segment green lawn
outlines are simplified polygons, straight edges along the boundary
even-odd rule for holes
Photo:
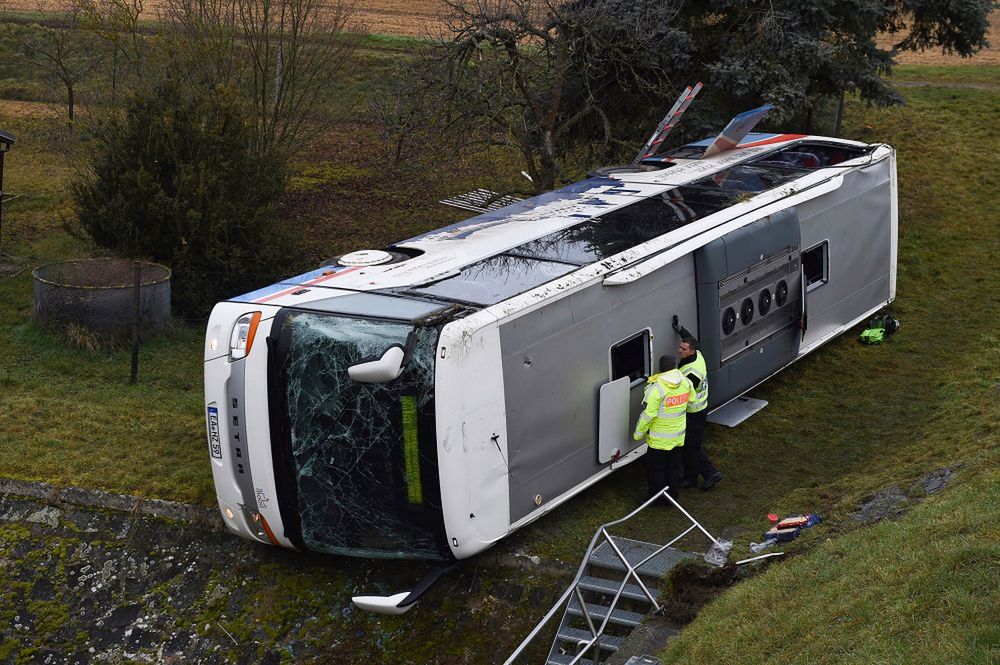
[[[661,656],[664,663],[995,663],[1000,661],[1000,473],[996,470],[1000,457],[995,453],[976,460],[990,467],[965,475],[959,485],[920,505],[904,518],[821,543],[811,554],[773,566],[765,573],[728,591],[702,611]]]
[[[894,68],[891,80],[901,82],[927,82],[946,85],[952,83],[1000,86],[1000,67],[990,66],[959,65],[947,66],[916,65],[901,65]]]

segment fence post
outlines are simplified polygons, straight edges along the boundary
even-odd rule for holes
[[[134,385],[137,381],[138,363],[139,341],[140,301],[141,269],[141,263],[135,260],[134,265],[133,311],[132,332],[133,332],[131,362],[131,376],[130,383]]]
[[[2,214],[3,192],[3,170],[5,153],[10,150],[15,142],[14,136],[0,130],[0,257],[5,253],[2,250]]]

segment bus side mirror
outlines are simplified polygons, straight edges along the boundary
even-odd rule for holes
[[[351,380],[361,383],[379,383],[386,382],[396,379],[402,372],[405,350],[399,345],[388,348],[380,359],[355,365],[348,368],[348,373]]]

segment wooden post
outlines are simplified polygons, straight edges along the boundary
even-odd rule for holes
[[[6,150],[2,149],[6,146],[0,146],[0,256],[3,256],[2,247],[2,215],[3,193],[3,173],[4,157]]]
[[[5,153],[11,149],[15,142],[14,136],[6,132],[0,131],[0,256],[3,256],[2,245],[2,213],[3,191],[3,169]]]
[[[141,275],[141,263],[135,260],[134,265],[133,311],[133,320],[132,324],[133,332],[131,363],[131,378],[130,383],[134,385],[137,381],[139,343],[140,335],[139,331],[140,319],[140,297]]]

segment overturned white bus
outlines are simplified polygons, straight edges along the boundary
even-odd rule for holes
[[[699,338],[709,367],[712,408],[734,398],[894,300],[897,247],[896,153],[886,145],[791,134],[752,134],[734,149],[701,160],[709,141],[691,144],[632,168],[612,171],[379,250],[351,253],[324,267],[216,305],[210,318],[205,351],[205,386],[209,447],[218,502],[229,529],[246,538],[294,548],[354,556],[463,559],[483,550],[646,452],[629,437],[654,359],[678,346],[670,321],[675,314]]]

